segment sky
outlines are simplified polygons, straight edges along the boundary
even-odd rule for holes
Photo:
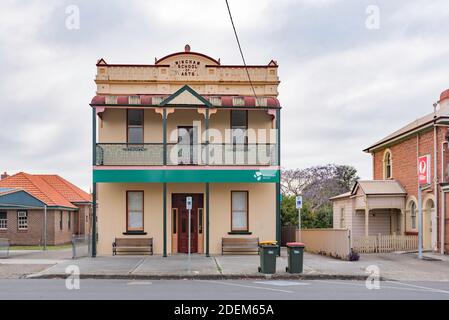
[[[422,115],[432,112],[432,106],[442,91],[449,88],[449,5],[446,0],[367,0],[229,0],[247,64],[267,64],[272,58],[279,63],[278,74],[280,78],[279,97],[282,107],[282,167],[287,168],[302,168],[329,163],[353,165],[362,179],[370,179],[372,175],[371,156],[361,150]],[[241,64],[241,59],[231,26],[224,0],[110,0],[106,1],[80,0],[1,0],[0,20],[0,172],[57,173],[89,192],[91,184],[91,111],[88,103],[95,94],[96,59],[103,58],[110,63],[153,64],[155,58],[183,50],[185,44],[190,44],[192,50],[220,59],[223,64]],[[79,20],[74,19],[74,12],[79,12]]]

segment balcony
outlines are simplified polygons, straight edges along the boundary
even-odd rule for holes
[[[188,144],[168,143],[164,149],[164,143],[150,143],[138,144],[116,143],[98,143],[96,146],[96,166],[157,166],[166,165],[171,166],[192,165],[205,166],[203,165],[224,166],[270,166],[278,164],[277,149],[277,144],[272,144],[260,143],[238,144],[208,143],[210,144]],[[163,156],[166,151],[166,157]]]

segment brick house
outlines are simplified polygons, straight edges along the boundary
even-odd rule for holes
[[[449,228],[448,197],[447,193],[449,189],[448,166],[449,89],[441,93],[438,103],[434,103],[434,111],[412,122],[363,150],[372,155],[373,175],[373,181],[360,181],[351,192],[332,198],[333,204],[334,227],[345,227],[351,229],[354,235],[367,236],[377,233],[386,234],[418,235],[418,157],[427,156],[430,168],[430,183],[422,187],[422,207],[423,245],[424,249],[448,253],[449,247]],[[372,191],[364,192],[364,186]],[[364,228],[360,228],[360,220]]]
[[[69,243],[73,234],[81,235],[89,232],[89,225],[91,210],[91,196],[79,188],[57,175],[34,175],[21,172],[11,176],[3,174],[0,183],[0,237],[9,239],[11,245],[43,245],[46,234],[47,245],[55,245]]]

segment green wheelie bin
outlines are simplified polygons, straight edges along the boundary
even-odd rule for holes
[[[286,272],[293,273],[302,273],[303,271],[303,255],[305,246],[304,243],[298,242],[291,242],[286,244],[288,253],[288,265],[286,268]]]
[[[259,265],[258,271],[262,273],[269,274],[274,274],[276,271],[276,259],[278,250],[277,241],[265,241],[259,243],[260,267]]]

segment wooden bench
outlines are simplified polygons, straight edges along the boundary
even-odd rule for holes
[[[226,253],[241,254],[255,253],[258,254],[259,250],[259,238],[242,238],[226,237],[222,237],[222,255]]]
[[[142,254],[146,253],[152,255],[153,253],[153,238],[116,238],[112,245],[113,253],[113,257],[119,253],[138,253]]]
[[[8,257],[9,255],[10,244],[9,239],[4,238],[0,238],[0,257]]]

